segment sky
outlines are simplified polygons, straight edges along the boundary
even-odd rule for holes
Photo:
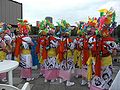
[[[62,20],[60,19],[64,19],[72,25],[75,25],[75,22],[82,21],[86,21],[88,20],[88,16],[91,17],[99,17],[99,13],[98,10],[105,8],[109,10],[112,7],[116,12],[116,20],[119,25],[120,23],[120,0],[15,0],[21,3],[23,3],[23,19],[29,20],[27,21],[33,25],[36,25],[36,21],[40,21],[45,19],[46,16],[50,16],[53,17],[53,23],[56,24],[56,22]]]

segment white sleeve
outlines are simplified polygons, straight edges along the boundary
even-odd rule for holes
[[[23,37],[25,38],[21,38],[28,43],[31,43],[32,41],[33,40],[29,37]]]
[[[9,41],[11,43],[12,42],[12,38],[10,36],[6,35],[4,37],[4,41]]]
[[[73,50],[75,45],[73,44],[75,43],[70,43],[70,49],[72,49]]]
[[[56,48],[58,45],[58,41],[54,41],[52,40],[50,41]]]

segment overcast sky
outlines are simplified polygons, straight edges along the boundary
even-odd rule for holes
[[[31,24],[36,25],[36,21],[40,21],[45,19],[44,18],[47,16],[49,16],[53,17],[53,21],[55,25],[57,20],[58,21],[62,19],[64,19],[70,23],[72,25],[74,25],[75,22],[82,21],[87,21],[89,15],[91,17],[97,16],[95,17],[99,17],[99,13],[98,10],[104,8],[110,9],[108,8],[113,7],[116,11],[117,17],[116,15],[117,21],[120,25],[120,0],[15,0],[21,3],[23,3],[23,19],[27,19]]]

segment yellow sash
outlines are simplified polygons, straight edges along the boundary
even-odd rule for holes
[[[29,49],[22,49],[22,54],[27,55],[25,54],[30,54],[31,53]]]
[[[102,57],[102,61],[100,62],[102,62],[102,66],[107,66],[112,65],[112,59],[111,55],[110,55],[106,57]]]
[[[4,51],[0,51],[0,60],[5,60],[6,57],[6,53]]]
[[[90,54],[89,58],[87,62],[88,68],[87,75],[87,79],[90,80],[91,80],[92,76],[92,62],[95,62],[96,58],[95,60],[95,57],[92,57],[91,51],[89,54]],[[107,66],[112,65],[112,59],[111,55],[110,55],[106,57],[102,57],[101,64],[102,62],[102,66]]]
[[[89,53],[89,57],[87,62],[88,68],[87,73],[87,77],[88,81],[90,81],[92,77],[92,62],[95,62],[95,57],[92,57],[92,54],[90,50]]]
[[[75,49],[74,52],[74,60],[73,61],[75,65],[77,63],[80,68],[82,68],[82,63],[81,54],[80,56],[81,51]]]
[[[56,52],[55,48],[50,48],[52,49],[48,50],[48,56],[51,57],[55,57],[56,56]]]
[[[71,50],[67,50],[67,58],[71,58],[72,56],[72,51]],[[64,58],[66,58],[66,52],[64,55]]]
[[[41,55],[43,48],[40,48],[40,53],[38,55],[39,63],[42,64],[44,63],[44,60],[43,60]]]

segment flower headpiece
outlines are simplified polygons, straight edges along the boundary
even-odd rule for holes
[[[60,26],[60,30],[56,33],[59,35],[60,34],[64,34],[64,35],[66,34],[70,34],[72,29],[73,29],[67,21],[62,19],[60,22],[57,22],[58,26],[59,28]]]
[[[27,20],[17,19],[18,23],[18,27],[21,34],[28,34],[28,33],[31,29],[31,28]]]
[[[53,34],[55,32],[54,29],[54,25],[48,20],[42,20],[39,24],[39,33],[41,34],[45,34],[49,33]]]
[[[110,8],[110,10],[107,10],[107,9],[102,9],[98,11],[100,12],[100,18],[99,18],[99,28],[98,29],[100,32],[103,32],[101,33],[103,36],[106,36],[105,34],[107,33],[107,34],[111,34],[114,30],[116,27],[115,17],[116,17],[115,11],[113,10],[113,8]],[[107,36],[108,36],[108,35]]]

